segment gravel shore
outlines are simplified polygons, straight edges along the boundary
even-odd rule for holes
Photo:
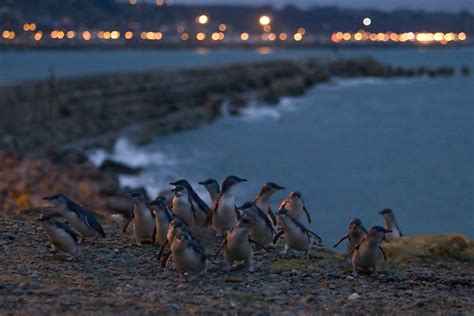
[[[426,313],[474,314],[474,265],[471,257],[436,253],[427,248],[428,257],[403,258],[403,263],[397,262],[397,242],[387,249],[388,263],[382,263],[378,277],[363,276],[355,279],[350,275],[351,269],[341,256],[325,248],[312,249],[311,259],[303,259],[302,254],[293,254],[287,258],[279,258],[280,244],[269,254],[256,251],[256,273],[250,274],[245,270],[227,273],[221,254],[216,264],[210,263],[208,275],[193,281],[180,282],[175,271],[161,268],[156,260],[157,246],[151,245],[140,247],[133,246],[130,235],[121,233],[122,222],[107,219],[104,226],[108,237],[92,245],[82,245],[79,258],[71,262],[64,260],[65,256],[53,255],[48,252],[49,244],[45,233],[31,216],[2,216],[0,222],[0,315],[12,314],[56,314],[60,313],[141,314],[167,313],[172,314],[212,314],[261,313],[362,314],[368,313],[389,314],[413,314]],[[208,252],[214,254],[219,241],[213,238],[206,238],[204,243]],[[467,241],[459,252],[472,254],[473,242]],[[417,239],[403,238],[403,243],[398,243],[405,248]]]

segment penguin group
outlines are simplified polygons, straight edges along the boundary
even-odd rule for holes
[[[316,233],[305,227],[304,221],[311,223],[312,219],[300,192],[292,192],[279,205],[278,212],[273,212],[271,205],[273,194],[286,188],[272,182],[265,183],[255,199],[237,206],[234,194],[239,185],[248,180],[235,176],[227,176],[221,185],[214,179],[198,182],[209,192],[210,204],[205,203],[186,179],[170,182],[172,197],[161,195],[148,202],[142,192],[134,192],[127,195],[133,202],[133,211],[122,230],[125,235],[132,225],[133,242],[137,247],[147,243],[159,246],[157,255],[162,267],[173,266],[181,279],[190,274],[198,276],[206,273],[209,262],[214,263],[222,250],[228,271],[246,267],[250,273],[255,271],[254,253],[258,248],[271,253],[280,237],[284,237],[284,249],[278,254],[285,257],[290,250],[302,252],[307,258],[314,242],[321,244],[322,240]],[[43,227],[51,243],[51,252],[61,251],[70,255],[69,260],[78,255],[80,242],[94,243],[98,237],[105,237],[105,232],[93,212],[62,194],[56,194],[43,199],[52,203],[55,209],[54,213],[40,216],[39,221]],[[385,221],[385,228],[375,226],[367,231],[359,218],[350,221],[348,234],[336,243],[335,247],[348,238],[348,250],[346,256],[352,264],[354,276],[361,270],[371,270],[376,274],[379,252],[385,256],[380,245],[384,241],[388,242],[402,235],[396,221],[392,210],[386,209],[380,212]],[[207,253],[202,241],[210,239],[201,236],[213,235],[221,239],[217,252],[212,256]],[[63,216],[65,223],[56,219],[56,215]]]

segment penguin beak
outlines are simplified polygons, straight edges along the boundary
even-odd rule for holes
[[[201,185],[206,185],[206,183],[202,181],[197,183]]]
[[[245,182],[248,180],[241,178],[237,178],[237,180],[239,183],[241,182]]]
[[[41,199],[48,201],[52,201],[53,200],[52,196],[48,196],[50,197],[44,197]]]
[[[276,185],[273,187],[277,190],[284,190],[285,188],[285,187],[277,185]]]

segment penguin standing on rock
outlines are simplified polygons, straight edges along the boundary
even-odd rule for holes
[[[198,226],[202,227],[206,227],[208,223],[208,218],[211,212],[209,207],[199,196],[194,190],[188,181],[184,179],[169,183],[178,188],[180,187],[184,189],[185,193],[180,196],[176,194],[173,199],[173,213],[180,215],[180,211],[189,213],[189,210],[179,210],[179,208],[191,208],[191,212],[193,215],[193,220]],[[186,220],[191,227],[195,224],[191,222],[191,219],[184,216],[181,217]],[[188,201],[184,201],[185,198]]]
[[[266,247],[251,239],[249,233],[249,229],[255,224],[245,215],[240,218],[238,222],[227,234],[226,239],[222,242],[215,255],[216,259],[221,249],[225,246],[224,255],[228,266],[228,270],[231,271],[237,269],[237,265],[232,265],[236,262],[244,262],[248,267],[248,272],[255,272],[255,269],[253,265],[253,254],[252,243],[253,243],[270,253],[270,252]]]
[[[233,176],[227,176],[222,185],[222,189],[218,196],[215,207],[210,215],[209,220],[213,228],[216,232],[216,236],[224,236],[231,228],[235,226],[240,215],[239,211],[237,209],[233,192],[236,187],[239,183],[247,181],[248,180]]]
[[[146,205],[144,194],[141,192],[136,192],[126,195],[132,199],[134,203],[134,207],[132,215],[124,227],[122,232],[125,232],[132,221],[134,222],[134,232],[135,242],[137,246],[142,246],[142,243],[146,242],[151,243],[155,243],[156,233],[156,229],[154,217],[152,211],[150,211]]]
[[[51,253],[56,253],[58,250],[67,253],[72,256],[68,259],[72,259],[77,254],[79,250],[79,246],[80,236],[67,225],[55,219],[51,216],[45,216],[41,215],[38,221],[42,226],[46,232],[47,236],[51,243]]]
[[[210,208],[212,211],[215,207],[220,191],[219,183],[214,179],[208,179],[208,180],[200,182],[199,183],[199,184],[204,186],[208,192],[210,196]]]
[[[273,243],[272,243],[274,235],[276,235],[276,232],[269,218],[255,203],[251,202],[247,202],[237,209],[244,211],[243,212],[244,216],[248,216],[254,224],[250,228],[250,235],[252,239],[261,244],[267,247],[273,247]]]
[[[388,243],[398,238],[403,236],[395,219],[395,215],[391,209],[385,209],[379,212],[379,214],[383,216],[385,224],[385,229],[389,230],[392,232],[386,234],[385,239]]]
[[[166,242],[168,229],[170,224],[173,219],[172,215],[167,203],[166,197],[162,196],[158,196],[156,199],[146,204],[146,205],[154,214],[155,223],[156,231],[156,241],[160,246]]]
[[[372,269],[372,274],[374,275],[378,272],[379,252],[381,243],[385,238],[386,234],[391,233],[391,231],[379,226],[373,226],[369,231],[357,244],[348,251],[346,258],[352,257],[353,274],[356,278],[360,270],[369,271]]]
[[[305,252],[305,255],[308,256],[313,242],[313,238],[317,239],[320,244],[322,239],[316,234],[308,229],[296,219],[290,215],[286,209],[282,208],[277,212],[278,220],[281,225],[282,230],[278,232],[273,242],[276,243],[280,236],[285,235],[285,245],[284,250],[279,254],[286,255],[290,249],[292,249]]]
[[[62,194],[56,194],[51,196],[42,198],[53,203],[56,209],[79,234],[87,241],[93,242],[100,236],[105,237],[105,232],[91,211],[68,198]]]
[[[172,190],[173,194],[172,207],[172,213],[185,221],[190,229],[194,228],[196,220],[196,210],[193,206],[190,200],[187,190],[181,185],[176,185]]]
[[[275,215],[271,209],[270,205],[270,201],[273,194],[280,190],[286,189],[285,188],[276,184],[272,182],[267,182],[269,183],[264,184],[261,189],[258,195],[255,199],[254,201],[257,206],[264,212],[266,212],[272,221],[273,225],[277,224]]]
[[[166,234],[166,238],[165,242],[161,245],[158,254],[157,259],[159,262],[163,255],[166,248],[170,248],[176,235],[179,233],[185,233],[191,237],[193,237],[191,233],[188,228],[187,224],[176,216],[175,215],[170,223]],[[171,252],[167,252],[169,253],[165,254],[161,264],[163,268],[166,267],[168,260],[171,255]]]
[[[306,207],[303,199],[300,192],[291,192],[288,197],[288,198],[283,200],[280,204],[279,209],[285,208],[292,217],[301,222],[302,222],[303,218],[303,213],[305,213],[307,217],[309,223],[311,223],[311,218],[309,213]]]
[[[207,272],[208,260],[204,247],[200,243],[187,233],[183,232],[178,232],[171,243],[171,252],[175,267],[180,277],[184,279],[185,277],[185,273],[191,273],[201,275],[203,275]]]

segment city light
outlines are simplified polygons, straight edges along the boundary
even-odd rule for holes
[[[272,29],[270,25],[265,25],[263,28],[264,32],[269,33],[271,30]]]
[[[201,15],[197,17],[197,21],[199,24],[203,24],[203,25],[208,23],[209,19],[207,15]]]
[[[92,36],[90,32],[88,31],[84,31],[82,34],[82,38],[86,41],[87,41],[91,40]]]
[[[303,37],[302,34],[298,33],[294,34],[294,40],[297,41],[301,41]]]
[[[69,31],[66,33],[66,37],[69,39],[71,39],[75,38],[76,34],[76,32],[74,31]]]
[[[124,37],[128,40],[132,39],[134,34],[132,33],[134,32],[128,31],[127,31],[124,36],[126,36]]]
[[[259,21],[260,25],[265,26],[265,25],[269,25],[271,22],[271,20],[269,16],[264,15],[259,18]]]
[[[202,41],[205,40],[206,36],[206,34],[202,32],[196,34],[196,38],[198,41]]]
[[[335,43],[339,43],[343,41],[358,41],[389,42],[400,42],[404,43],[409,41],[424,44],[434,43],[447,44],[448,42],[465,41],[467,38],[466,32],[456,33],[451,32],[447,33],[438,32],[434,33],[426,32],[407,32],[403,33],[387,32],[372,33],[361,30],[353,34],[348,32],[345,33],[339,32],[331,34],[331,41]]]
[[[227,28],[226,24],[220,24],[218,27],[219,31],[224,32],[228,29]]]
[[[182,33],[180,37],[182,39],[180,40],[187,41],[189,38],[189,34],[187,33]]]
[[[216,41],[219,40],[219,34],[216,32],[211,35],[212,40]]]
[[[41,40],[43,36],[43,32],[39,31],[35,33],[34,38],[35,41],[39,41]]]
[[[307,30],[303,27],[299,27],[301,28],[298,28],[297,33],[302,34],[300,35],[305,35],[306,31]]]
[[[367,26],[371,25],[372,21],[370,18],[367,17],[363,19],[363,23],[366,27]]]
[[[137,0],[129,0],[129,4],[132,5],[136,5],[137,4]]]
[[[249,38],[249,34],[245,32],[241,34],[240,37],[242,41],[247,41]]]
[[[282,42],[283,41],[287,40],[288,36],[286,33],[280,33],[279,38]]]

